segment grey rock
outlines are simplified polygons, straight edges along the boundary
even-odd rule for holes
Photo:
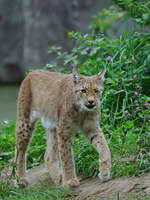
[[[23,9],[21,1],[17,0],[12,1],[10,0],[1,0],[0,3],[0,81],[7,81],[14,82],[21,80],[24,74],[22,66],[23,52],[24,28],[24,21],[22,13],[23,13]]]
[[[47,0],[42,1],[40,0],[1,0],[0,3],[0,82],[20,82],[23,78],[25,76],[25,72],[32,68],[36,68],[39,66],[43,66],[51,60],[51,57],[48,53],[48,47],[55,44],[64,47],[65,50],[70,50],[73,44],[71,40],[68,39],[67,33],[70,31],[76,31],[87,32],[89,24],[92,20],[92,16],[104,7],[108,7],[110,3],[109,0],[104,1],[94,0],[85,0],[87,1],[79,0],[57,0],[53,1]]]

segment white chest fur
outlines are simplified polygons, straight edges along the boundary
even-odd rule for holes
[[[41,112],[33,111],[30,117],[30,120],[33,121],[35,119],[41,119],[42,124],[45,129],[48,130],[52,130],[56,128],[56,122],[50,117],[45,116],[40,113]]]
[[[44,117],[42,117],[41,120],[43,127],[47,130],[51,130],[56,128],[56,123],[48,118]]]

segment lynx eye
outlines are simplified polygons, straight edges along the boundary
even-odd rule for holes
[[[82,94],[83,93],[86,93],[86,90],[85,89],[81,89]]]
[[[97,89],[93,90],[96,92],[94,93],[99,93],[99,90]]]

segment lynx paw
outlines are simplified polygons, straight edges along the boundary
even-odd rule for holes
[[[79,182],[77,178],[72,178],[72,179],[65,181],[63,181],[63,186],[68,188],[71,187],[75,187],[79,185]]]
[[[56,176],[56,175],[51,177],[53,182],[56,184],[59,184],[62,180],[62,174],[61,173],[59,174]]]
[[[16,186],[20,187],[21,188],[26,188],[27,187],[29,183],[27,179],[25,178],[19,178],[21,179],[17,180]]]
[[[108,171],[109,172],[104,172],[103,174],[103,172],[98,174],[98,178],[99,177],[101,182],[105,182],[109,180],[110,178],[110,172]]]

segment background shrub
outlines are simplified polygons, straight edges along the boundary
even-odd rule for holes
[[[139,24],[143,26],[148,25],[150,24],[150,1],[148,0],[142,0],[144,1],[139,0],[133,1],[135,0],[113,0],[113,2],[119,6],[119,7],[123,9],[121,10],[127,11],[128,14]]]

